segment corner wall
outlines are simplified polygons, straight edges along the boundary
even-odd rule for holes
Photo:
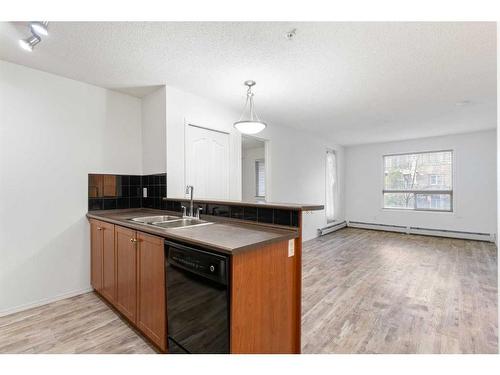
[[[164,86],[145,96],[141,99],[142,153],[142,170],[144,175],[163,173],[166,171],[166,160],[164,155],[166,155],[166,87]]]
[[[496,139],[496,130],[487,131],[386,143],[382,143],[345,147],[346,166],[346,216],[348,220],[381,224],[413,226],[435,229],[488,233],[497,234]],[[386,154],[441,150],[454,149],[454,212],[431,212],[382,209],[383,172],[382,156]]]
[[[259,133],[259,137],[270,141],[268,145],[268,155],[266,155],[266,168],[270,168],[271,182],[266,193],[269,201],[314,204],[325,205],[326,195],[326,149],[334,149],[337,155],[338,171],[338,196],[336,207],[336,220],[344,220],[345,216],[344,201],[344,147],[309,133],[289,127],[285,127],[275,124],[270,124],[265,130]],[[303,212],[303,241],[318,237],[317,230],[327,224],[324,210]]]
[[[90,290],[90,239],[88,222],[85,216],[88,208],[88,173],[142,174],[141,131],[141,106],[140,99],[18,65],[0,61],[0,196],[0,235],[2,239],[0,246],[0,316],[9,313],[81,293]]]

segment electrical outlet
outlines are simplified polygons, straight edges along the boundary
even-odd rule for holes
[[[293,257],[294,255],[295,240],[291,239],[293,240],[289,240],[288,245],[288,257]]]

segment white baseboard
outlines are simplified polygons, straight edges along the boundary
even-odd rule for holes
[[[451,238],[475,240],[491,242],[495,242],[496,238],[495,234],[474,232],[460,231],[441,229],[427,228],[396,225],[391,225],[374,223],[351,221],[347,221],[347,227],[376,230],[396,232],[410,234],[414,234],[432,236]]]
[[[21,305],[16,306],[5,310],[0,310],[0,317],[6,316],[14,313],[24,311],[33,308],[41,306],[54,302],[64,299],[72,297],[92,291],[94,289],[91,287],[82,289],[66,292],[52,297],[41,299],[37,301]]]
[[[318,229],[318,235],[320,236],[328,234],[334,232],[347,226],[347,224],[345,220],[337,222],[333,222],[322,228]]]

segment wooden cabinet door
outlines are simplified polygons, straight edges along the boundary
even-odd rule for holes
[[[116,292],[115,256],[114,235],[114,225],[109,223],[101,222],[102,234],[103,239],[102,244],[103,244],[102,251],[103,257],[102,287],[101,294],[110,302],[114,304]]]
[[[137,244],[136,231],[119,226],[115,226],[115,231],[116,276],[116,292],[115,307],[132,322],[136,324],[137,292],[137,282],[136,278],[137,258]]]
[[[138,304],[137,325],[140,330],[162,350],[166,351],[166,315],[165,292],[165,273],[164,242],[163,238],[149,235],[137,231],[138,249],[137,276],[137,288]]]
[[[90,219],[91,239],[91,285],[95,290],[100,292],[102,289],[102,275],[103,253],[103,242],[102,227],[100,222],[94,219]]]

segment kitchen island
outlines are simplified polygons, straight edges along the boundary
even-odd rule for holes
[[[92,287],[134,327],[138,329],[160,352],[179,352],[173,348],[170,335],[183,316],[194,308],[184,306],[184,314],[177,314],[172,303],[181,289],[171,278],[177,268],[168,267],[174,262],[168,254],[181,249],[203,252],[227,260],[227,281],[223,282],[227,290],[227,335],[211,332],[201,319],[184,320],[184,324],[193,332],[199,331],[199,338],[210,334],[218,337],[216,341],[227,341],[227,346],[210,347],[191,349],[179,345],[184,351],[196,353],[300,353],[301,281],[301,206],[272,205],[267,207],[259,203],[261,215],[257,212],[256,221],[243,214],[239,220],[230,213],[239,212],[242,202],[197,202],[203,205],[208,215],[201,215],[201,219],[209,223],[178,228],[165,228],[130,220],[134,218],[149,216],[180,216],[178,204],[171,210],[131,209],[90,211],[87,215],[91,223]],[[247,208],[247,213],[254,212],[251,203]],[[225,214],[222,208],[229,207],[229,215]],[[206,301],[207,310],[212,306]],[[203,311],[203,306],[196,309]]]

